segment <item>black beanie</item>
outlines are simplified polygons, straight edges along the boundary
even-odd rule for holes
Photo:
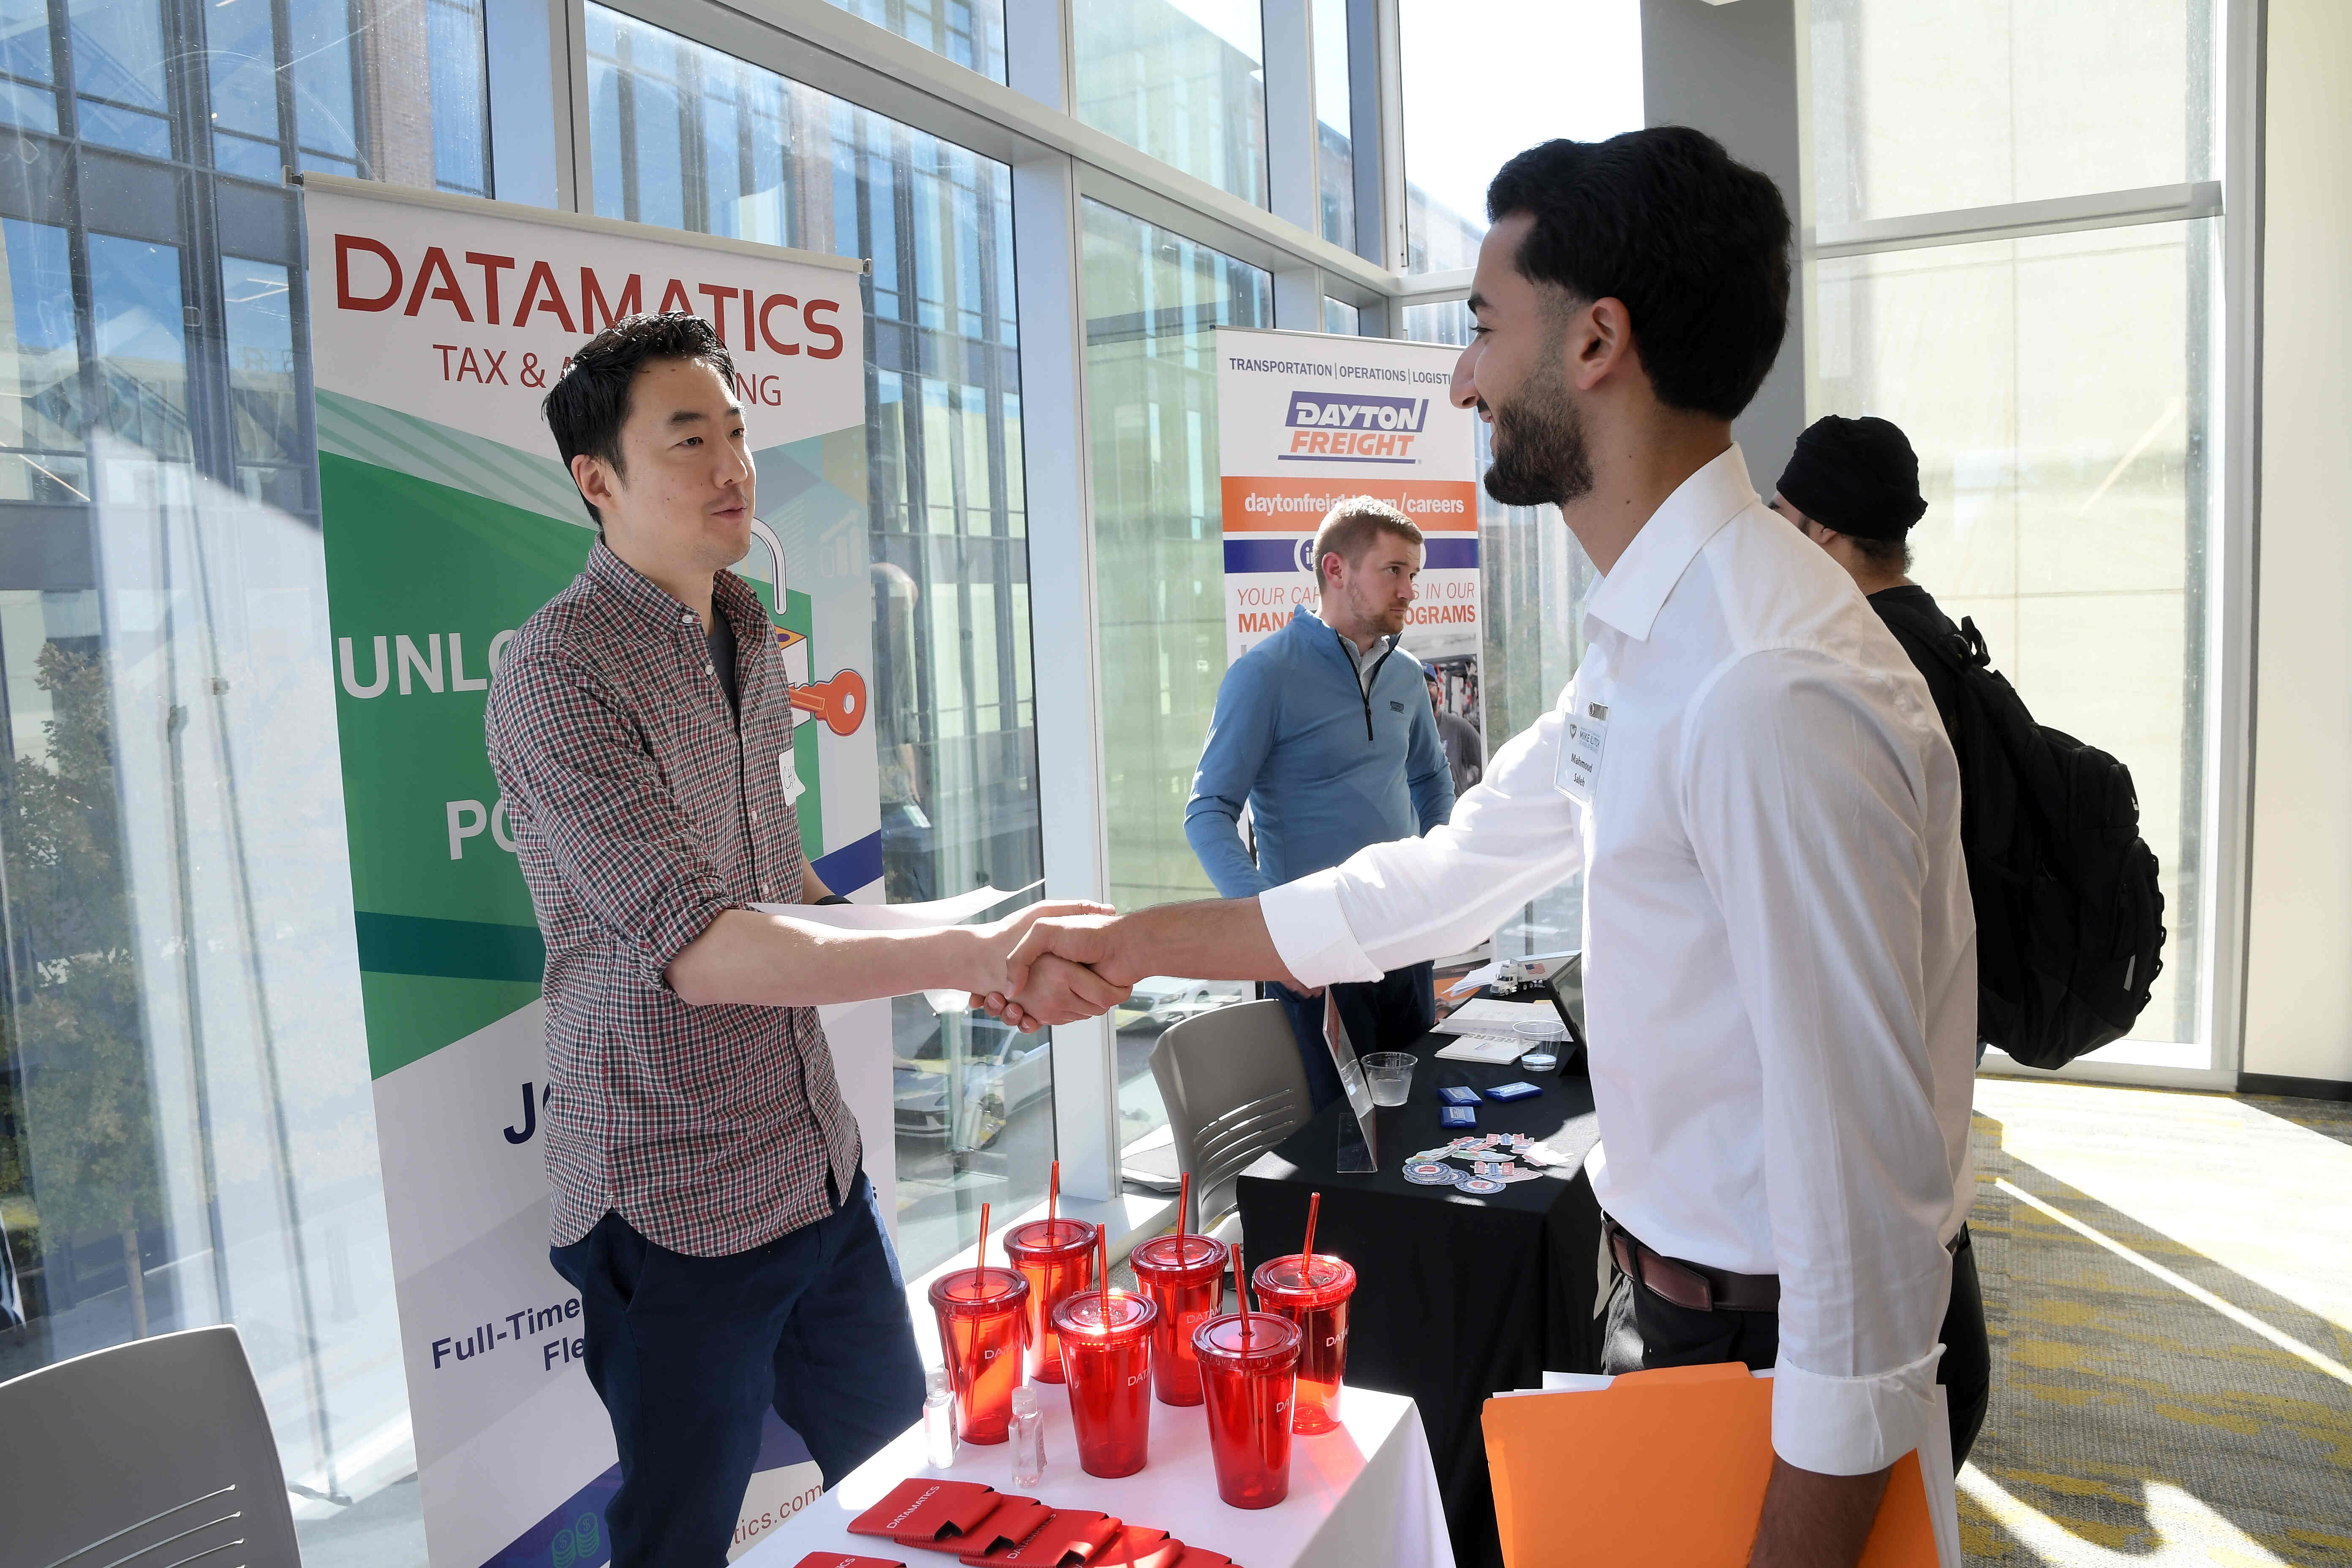
[[[1892,423],[1876,417],[1848,418],[1833,416],[1817,421],[1801,434],[1777,488],[1780,496],[1805,516],[1835,531],[1864,539],[1900,541],[1924,514],[1927,505],[1919,493],[1917,458],[1903,432]]]

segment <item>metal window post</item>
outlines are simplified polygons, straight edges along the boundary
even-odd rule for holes
[[[1043,862],[1049,898],[1104,900],[1108,892],[1108,843],[1093,546],[1093,498],[1087,438],[1081,201],[1075,162],[1061,152],[1035,149],[1016,154],[1012,163],[1015,277],[1034,668],[1056,672],[1034,684]],[[1120,1192],[1116,1038],[1110,1017],[1056,1026],[1052,1037],[1055,1144],[1066,1194],[1083,1199],[1116,1200]],[[1070,104],[1069,19],[1066,3],[1013,6],[1006,20],[1009,85],[1058,112]]]

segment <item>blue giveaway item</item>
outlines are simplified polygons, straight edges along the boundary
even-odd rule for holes
[[[1477,1104],[1482,1097],[1476,1089],[1463,1086],[1444,1087],[1437,1090],[1440,1099],[1449,1105],[1459,1106],[1472,1106]]]
[[[1441,1108],[1441,1125],[1450,1128],[1468,1128],[1476,1126],[1476,1115],[1475,1110],[1465,1105],[1448,1105]]]
[[[1542,1092],[1539,1087],[1521,1081],[1489,1088],[1486,1092],[1488,1098],[1499,1101],[1510,1101],[1538,1095]]]

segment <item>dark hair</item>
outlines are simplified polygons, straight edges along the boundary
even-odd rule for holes
[[[1908,573],[1913,563],[1913,552],[1907,539],[1877,539],[1848,534],[1844,536],[1863,558],[1880,569]]]
[[[1515,260],[1519,272],[1536,283],[1555,285],[1581,302],[1615,297],[1631,313],[1635,351],[1655,395],[1666,406],[1730,419],[1747,407],[1772,364],[1786,331],[1790,282],[1789,213],[1770,178],[1734,161],[1714,138],[1688,127],[1669,126],[1626,132],[1597,143],[1553,140],[1513,156],[1489,184],[1489,221],[1526,213],[1534,220]]]
[[[542,411],[568,471],[573,457],[583,454],[603,459],[618,474],[624,472],[620,434],[628,414],[632,384],[647,363],[686,359],[708,363],[732,389],[736,375],[731,355],[709,322],[690,313],[632,314],[612,322],[579,350],[542,401]],[[590,516],[602,527],[601,514],[583,498]]]

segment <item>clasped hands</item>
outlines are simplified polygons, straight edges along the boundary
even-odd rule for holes
[[[1108,906],[1088,901],[1042,902],[978,930],[983,937],[982,984],[972,987],[971,1005],[1024,1032],[1100,1016],[1127,1000],[1134,984],[1147,973],[1126,953],[1119,931],[1120,917]]]

